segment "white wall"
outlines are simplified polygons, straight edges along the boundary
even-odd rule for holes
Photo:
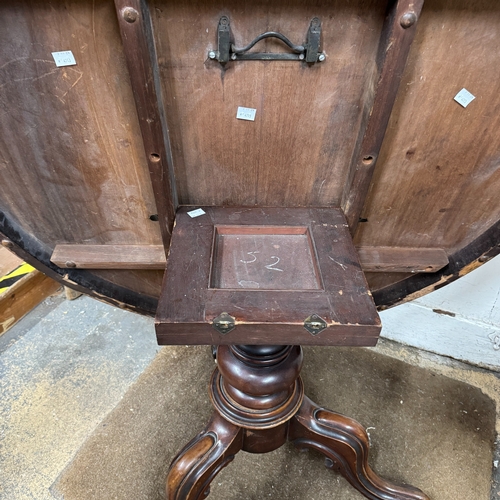
[[[382,337],[477,365],[500,371],[500,255],[474,271],[441,289],[406,304],[381,312],[382,326]]]

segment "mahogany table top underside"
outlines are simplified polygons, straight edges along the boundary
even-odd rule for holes
[[[500,64],[500,4],[495,0],[425,0],[412,3],[418,22],[403,28],[401,19],[408,2],[321,0],[313,5],[301,0],[266,3],[187,0],[181,2],[151,1],[144,11],[138,1],[54,2],[49,10],[43,0],[6,0],[0,5],[0,232],[4,244],[53,278],[124,308],[151,315],[156,311],[163,277],[161,245],[168,245],[178,206],[339,208],[345,213],[356,248],[406,249],[411,257],[401,268],[387,262],[364,271],[378,309],[430,292],[469,271],[498,253],[500,241],[500,168],[498,68]],[[207,56],[217,45],[216,25],[221,15],[228,15],[235,43],[243,45],[260,33],[273,29],[302,44],[311,18],[321,19],[324,62],[254,61],[230,62],[224,67]],[[51,262],[56,245],[98,245],[102,254],[99,270]],[[105,267],[117,247],[160,250],[160,256],[133,269],[115,264]],[[443,251],[449,262],[435,272],[421,272],[416,257],[421,248]],[[71,49],[77,65],[56,68],[51,52]],[[300,281],[312,290],[319,285],[313,268],[305,266]],[[236,120],[238,105],[256,109],[255,121]],[[307,261],[306,237],[296,233],[297,259]],[[453,98],[464,87],[476,97],[466,108]],[[218,286],[234,286],[234,276],[221,273],[213,278]],[[285,51],[279,43],[262,40],[260,52]],[[132,23],[124,17],[121,10],[131,5],[139,15]],[[221,245],[232,246],[231,235],[221,232]]]

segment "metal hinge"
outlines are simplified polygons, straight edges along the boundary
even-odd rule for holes
[[[215,59],[223,65],[230,61],[247,60],[286,60],[303,61],[311,64],[324,61],[326,57],[324,53],[320,52],[321,34],[321,23],[318,17],[312,18],[306,37],[306,42],[302,45],[293,44],[286,36],[278,32],[273,31],[262,33],[246,46],[239,48],[232,42],[229,18],[223,15],[219,20],[217,32],[218,47],[217,51],[211,50],[208,55],[210,59]],[[291,49],[291,53],[269,53],[247,52],[260,41],[267,38],[275,38],[280,40]]]
[[[231,316],[227,313],[223,312],[213,320],[212,326],[221,334],[224,335],[232,331],[235,327],[235,318]]]
[[[316,314],[313,314],[307,318],[304,322],[304,328],[310,333],[315,336],[328,327],[326,321]]]

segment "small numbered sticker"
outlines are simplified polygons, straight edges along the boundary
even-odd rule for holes
[[[238,107],[237,112],[236,118],[241,120],[254,121],[256,113],[256,109],[243,107]]]
[[[188,212],[186,213],[192,218],[198,217],[205,214],[205,212],[203,209],[199,208]]]
[[[57,67],[76,65],[76,61],[72,52],[73,51],[61,51],[57,52],[51,52]]]
[[[455,101],[465,108],[475,99],[475,96],[468,91],[467,89],[463,88],[464,89],[460,90],[454,98]]]

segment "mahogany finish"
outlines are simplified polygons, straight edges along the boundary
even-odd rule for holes
[[[172,463],[167,480],[167,493],[170,500],[191,500],[204,498],[214,477],[241,450],[256,453],[274,451],[289,439],[299,447],[312,447],[327,456],[327,466],[339,470],[353,486],[369,499],[390,500],[428,500],[418,489],[397,486],[382,480],[370,468],[368,462],[369,439],[361,425],[351,419],[316,406],[304,397],[303,383],[299,375],[302,365],[302,348],[289,342],[337,345],[369,345],[378,335],[380,322],[370,295],[342,212],[338,209],[262,208],[204,207],[193,214],[192,207],[181,207],[178,211],[168,256],[163,290],[156,318],[158,343],[217,343],[217,367],[211,379],[210,396],[215,412],[207,427],[178,454]],[[304,319],[314,312],[326,320],[324,331],[308,331]],[[221,313],[235,322],[229,331],[216,330],[216,321]]]
[[[498,112],[500,97],[494,84],[499,64],[500,4],[495,0],[425,0],[389,0],[280,0],[256,3],[249,0],[128,0],[66,1],[6,0],[1,5],[0,58],[0,227],[1,243],[59,281],[117,305],[157,317],[159,343],[247,344],[236,347],[219,347],[219,367],[212,380],[211,395],[216,412],[208,426],[174,461],[168,480],[169,496],[176,499],[202,498],[215,474],[241,449],[261,453],[279,447],[288,437],[300,447],[319,449],[366,498],[420,500],[428,497],[410,488],[399,488],[378,478],[369,467],[367,434],[353,420],[317,407],[304,397],[299,375],[302,354],[294,343],[325,345],[374,345],[381,329],[369,289],[380,309],[425,293],[468,272],[500,252]],[[312,65],[282,61],[228,62],[224,67],[207,55],[216,48],[216,26],[221,15],[229,16],[235,41],[250,40],[263,31],[278,30],[298,42],[313,16],[321,19],[323,62]],[[188,219],[180,205],[206,205],[210,224]],[[77,65],[56,68],[50,51],[72,49]],[[235,318],[235,329],[222,335],[210,324],[223,312]],[[304,319],[313,313],[324,319],[328,327],[314,336],[304,328]],[[464,85],[477,97],[465,110],[452,99]],[[238,105],[257,109],[254,122],[235,119]],[[286,249],[291,273],[284,275],[273,246]],[[69,259],[61,245],[97,245]],[[284,48],[266,39],[259,48],[269,53]],[[246,267],[259,257],[266,259],[260,271]],[[163,288],[164,255],[171,250]],[[359,261],[370,263],[366,280]],[[361,254],[358,258],[349,232]]]
[[[250,0],[184,0],[180,2],[152,0],[150,8],[167,117],[177,125],[169,130],[180,205],[300,207],[339,206],[362,118],[373,98],[373,82],[377,79],[376,58],[387,6],[386,0],[276,0],[271,3],[256,3]],[[318,16],[322,25],[322,49],[326,54],[326,61],[314,64],[285,61],[230,61],[224,66],[208,57],[209,50],[217,50],[217,24],[222,14],[229,16],[235,43],[244,45],[264,31],[278,31],[294,41],[303,43],[310,20]],[[283,53],[283,45],[267,38],[252,50]],[[257,109],[254,122],[235,119],[238,105]]]
[[[342,212],[334,208],[257,208],[203,207],[204,214],[193,219],[189,214],[193,207],[181,207],[177,213],[167,264],[163,291],[157,312],[155,325],[159,344],[256,344],[375,345],[381,325]],[[228,332],[217,331],[212,324],[224,312],[235,320],[235,328]],[[303,325],[313,315],[319,316],[327,327],[311,334]]]
[[[495,200],[500,180],[497,124],[500,97],[494,85],[499,60],[500,4],[495,0],[426,0],[420,15],[421,2],[362,0],[252,2],[245,0],[114,2],[56,0],[50,10],[44,0],[5,0],[1,2],[0,101],[5,112],[0,115],[0,232],[19,255],[57,280],[125,308],[154,316],[161,290],[162,270],[142,267],[70,268],[49,261],[56,245],[156,245],[167,241],[177,202],[198,204],[356,207],[348,218],[355,224],[359,209],[363,218],[354,235],[356,247],[443,249],[450,262],[437,273],[418,274],[393,265],[366,277],[379,309],[424,294],[461,276],[498,253],[500,206]],[[316,64],[264,61],[229,62],[225,69],[207,56],[216,46],[216,25],[222,13],[229,16],[236,41],[245,41],[266,30],[277,29],[299,42],[313,16],[321,18],[326,61]],[[78,64],[57,69],[50,51],[71,49]],[[464,85],[477,97],[465,110],[452,98]],[[258,110],[254,123],[234,119],[238,105],[254,107]],[[258,50],[283,50],[269,39]],[[416,23],[406,16],[405,6],[417,15]],[[122,9],[134,8],[139,14],[123,16]]]
[[[304,396],[302,384],[299,374],[302,364],[302,349],[298,346],[277,346],[273,349],[261,349],[250,346],[220,346],[217,351],[218,368],[213,373],[210,395],[216,410],[206,428],[180,451],[171,464],[167,481],[167,496],[169,500],[198,500],[206,497],[210,490],[210,483],[221,469],[232,461],[236,453],[241,450],[253,453],[264,453],[275,450],[289,440],[299,448],[311,448],[325,455],[327,468],[338,471],[359,491],[367,498],[373,500],[430,500],[427,496],[418,489],[408,486],[399,486],[382,479],[373,472],[368,463],[369,439],[363,427],[354,420],[316,405]]]
[[[368,463],[369,439],[365,430],[358,422],[353,419],[318,406],[313,403],[306,397],[298,413],[290,422],[288,438],[299,448],[310,448],[320,452],[326,457],[325,463],[328,468],[340,472],[349,482],[355,488],[367,498],[373,500],[429,500],[428,496],[418,489],[411,486],[400,486],[382,479],[374,473]]]

